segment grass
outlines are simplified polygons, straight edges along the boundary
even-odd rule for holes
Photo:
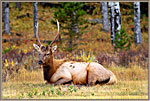
[[[100,99],[148,99],[148,82],[146,81],[117,81],[119,82],[115,85],[107,85],[101,86],[99,85],[88,87],[85,86],[81,87],[74,86],[72,87],[76,89],[76,91],[72,91],[72,93],[69,89],[68,90],[69,86],[61,85],[55,86],[47,85],[42,82],[34,83],[35,82],[29,83],[25,83],[13,82],[3,83],[2,96],[3,99],[31,99],[29,98],[36,99],[77,99]]]
[[[40,69],[36,71],[31,72],[26,70],[25,69],[20,71],[20,73],[15,76],[11,81],[2,83],[2,98],[5,99],[148,99],[148,70],[143,69],[138,66],[133,66],[132,68],[114,67],[113,66],[109,68],[108,69],[115,73],[118,79],[118,83],[114,85],[102,85],[88,86],[68,85],[60,85],[54,86],[49,84],[47,85],[43,79],[43,73]],[[134,73],[135,74],[133,77],[129,77]],[[124,75],[121,75],[123,71]]]

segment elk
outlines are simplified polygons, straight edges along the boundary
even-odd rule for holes
[[[57,19],[57,22],[58,30],[57,34],[52,42],[47,46],[43,46],[40,41],[39,39],[38,32],[38,24],[37,27],[37,31],[36,36],[37,40],[40,45],[40,46],[33,44],[33,45],[37,51],[38,51],[40,55],[39,54],[39,59],[38,63],[43,67],[44,79],[45,80],[49,83],[52,84],[56,84],[56,85],[60,84],[64,84],[70,82],[71,82],[74,84],[81,84],[85,85],[86,84],[90,85],[94,85],[98,83],[113,84],[115,84],[117,81],[116,76],[110,71],[105,68],[100,64],[96,62],[89,62],[91,63],[81,62],[71,61],[63,59],[55,59],[53,55],[54,51],[56,50],[57,46],[54,46],[52,47],[53,44],[57,38],[59,34],[59,23]]]

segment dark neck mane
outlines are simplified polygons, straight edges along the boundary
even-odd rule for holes
[[[44,67],[43,65],[43,70],[44,80],[48,81],[49,82],[50,81],[50,77],[49,72],[51,68],[50,66],[46,65]]]
[[[44,80],[48,81],[49,83],[50,81],[50,79],[53,74],[54,74],[55,70],[54,66],[53,65],[53,58],[54,57],[50,58],[48,64],[44,65],[43,66],[43,70]]]
[[[49,83],[50,81],[50,79],[52,76],[60,66],[61,65],[65,62],[67,61],[63,59],[56,60],[58,59],[51,58],[53,59],[49,60],[49,64],[45,65],[43,65],[43,70],[44,80],[48,81]]]

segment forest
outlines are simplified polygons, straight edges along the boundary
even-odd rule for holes
[[[2,73],[2,99],[148,99],[148,2],[2,2]],[[68,84],[62,85],[58,85],[46,84],[44,70],[39,63],[40,54],[32,44],[48,46],[53,42],[53,46],[57,45],[57,48],[53,55],[54,59],[65,59],[65,61],[71,61],[91,63],[94,62],[101,64],[105,68],[113,72],[117,79],[117,83],[113,85],[101,85],[97,84],[92,86]],[[59,34],[57,35],[58,21],[59,23]],[[56,38],[55,42],[52,41]],[[38,32],[38,38],[36,37]]]

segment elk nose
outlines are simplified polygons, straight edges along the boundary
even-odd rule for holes
[[[40,60],[37,62],[41,65],[43,62]]]

